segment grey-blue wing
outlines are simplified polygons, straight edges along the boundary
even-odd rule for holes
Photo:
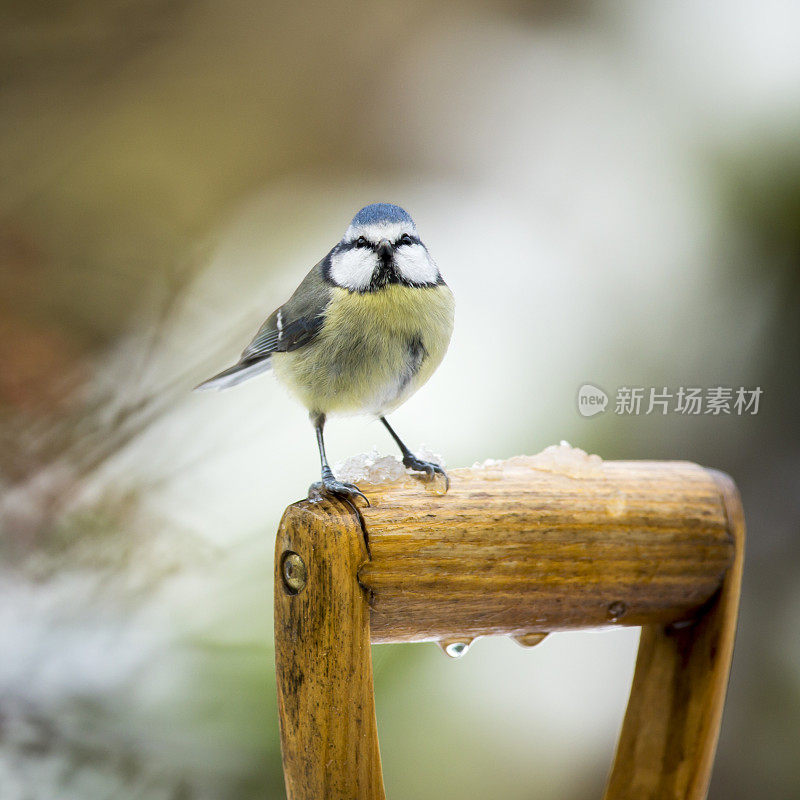
[[[281,306],[267,319],[251,342],[244,350],[241,357],[241,361],[250,361],[270,356],[273,352],[289,352],[311,342],[321,326],[322,320],[322,313],[309,316],[291,317],[291,312],[287,310],[285,306]]]
[[[322,275],[322,261],[310,271],[289,300],[270,315],[243,352],[239,361],[231,367],[199,385],[198,389],[220,389],[235,385],[269,369],[271,354],[277,352],[289,352],[312,342],[322,325],[325,312],[330,300],[330,288]]]

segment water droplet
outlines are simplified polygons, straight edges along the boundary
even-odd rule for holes
[[[459,638],[439,640],[437,643],[444,653],[451,658],[456,659],[461,657],[466,654],[474,640],[472,638],[460,637]]]
[[[527,648],[534,647],[543,641],[549,634],[545,632],[533,632],[530,633],[513,636],[514,641],[521,646]]]
[[[613,622],[617,622],[627,611],[627,607],[625,603],[621,601],[614,601],[608,606],[607,613],[608,619]]]

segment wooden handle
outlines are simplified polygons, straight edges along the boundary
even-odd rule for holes
[[[702,800],[706,797],[716,749],[734,644],[744,559],[744,516],[736,487],[728,476],[717,472],[709,472],[719,489],[735,548],[734,563],[727,572],[722,586],[695,624],[684,627],[652,625],[643,628],[630,696],[613,766],[604,800]]]
[[[483,634],[508,633],[531,645],[549,631],[617,624],[644,625],[631,695],[605,800],[702,800],[708,788],[732,653],[743,561],[744,523],[736,488],[727,476],[680,462],[604,462],[584,454],[561,457],[522,457],[476,469],[451,471],[451,489],[445,497],[413,477],[387,485],[360,484],[373,506],[359,511],[337,500],[305,500],[286,509],[276,541],[275,604],[276,667],[284,769],[289,800],[382,800],[384,796],[376,729],[369,641],[464,640]]]
[[[539,457],[520,457],[482,469],[453,469],[449,493],[443,496],[432,494],[413,478],[385,486],[362,486],[373,505],[361,511],[371,557],[358,574],[362,584],[370,593],[372,642],[465,638],[491,634],[522,634],[618,624],[635,626],[690,619],[717,590],[735,554],[721,494],[709,470],[684,462],[605,462],[585,455],[551,463]]]
[[[357,569],[367,556],[358,517],[347,503],[331,499],[303,502],[290,506],[284,514],[276,541],[274,594],[276,675],[284,773],[288,800],[384,800],[384,794],[375,715],[367,596],[357,581]]]

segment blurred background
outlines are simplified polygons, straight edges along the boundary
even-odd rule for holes
[[[710,797],[727,800],[800,797],[800,418],[800,6],[775,0],[699,0],[691,4],[613,2],[313,3],[4,0],[0,13],[0,794],[4,800],[125,798],[181,800],[283,798],[273,669],[271,584],[273,537],[284,506],[301,497],[319,470],[307,414],[268,375],[223,394],[191,394],[193,385],[234,361],[259,324],[339,237],[357,208],[383,200],[408,208],[457,298],[456,330],[449,354],[432,381],[392,418],[411,446],[427,445],[453,466],[538,451],[562,439],[605,458],[687,459],[730,472],[741,489],[750,530],[738,642]],[[378,717],[387,792],[391,798],[600,798],[624,709],[638,637],[636,629],[555,635],[530,652],[505,639],[481,639],[457,662],[430,644],[374,647]],[[614,414],[617,387],[762,387],[757,415]],[[346,418],[329,426],[328,450],[335,461],[371,448],[395,452],[380,424]],[[577,413],[577,389],[588,381],[609,392],[609,410],[589,419]]]

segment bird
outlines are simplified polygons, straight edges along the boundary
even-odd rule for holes
[[[388,203],[373,203],[356,212],[340,241],[310,270],[287,302],[275,310],[263,323],[236,363],[195,388],[200,389],[225,389],[270,370],[306,408],[315,431],[322,479],[309,487],[309,496],[327,493],[354,502],[359,497],[369,506],[368,498],[354,485],[337,480],[328,462],[324,442],[325,419],[336,414],[364,414],[379,418],[400,450],[404,466],[430,480],[440,475],[449,489],[449,478],[441,466],[414,456],[385,418],[425,384],[444,358],[454,328],[455,298],[422,240],[411,216],[401,207]]]

